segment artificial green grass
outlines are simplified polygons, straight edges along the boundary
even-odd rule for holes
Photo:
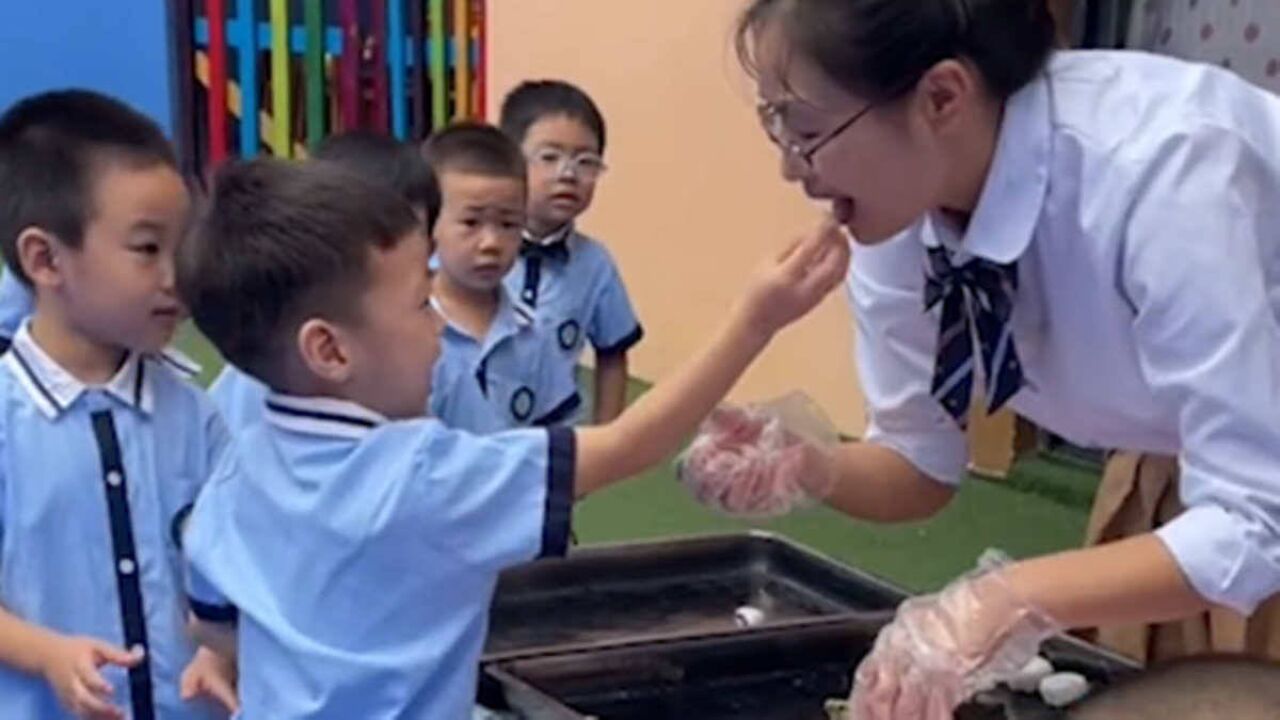
[[[1034,457],[1019,463],[1008,480],[999,482],[974,478],[967,482],[947,509],[928,522],[894,526],[877,525],[853,520],[822,507],[768,523],[743,523],[713,513],[696,504],[680,486],[668,461],[633,479],[584,500],[576,510],[575,529],[581,543],[614,542],[757,528],[779,533],[844,562],[886,578],[914,591],[930,590],[972,567],[983,550],[995,546],[1019,558],[1077,546],[1081,541],[1097,473],[1078,465]],[[178,345],[204,366],[201,382],[209,383],[223,364],[215,350],[189,325],[179,334]],[[632,398],[646,390],[645,383],[634,381],[631,387]],[[582,387],[590,389],[590,376],[584,373]]]

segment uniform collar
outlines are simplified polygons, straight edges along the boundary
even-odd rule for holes
[[[379,426],[387,422],[387,418],[352,401],[326,397],[305,397],[271,393],[266,400],[265,420],[277,428],[304,434],[351,439],[360,439]]]
[[[925,242],[929,247],[944,246],[954,251],[1004,264],[1015,262],[1028,248],[1042,213],[1049,184],[1052,119],[1047,75],[1043,73],[1008,99],[1006,103],[992,163],[976,208],[962,238],[952,223],[936,211],[926,218]]]
[[[85,393],[92,390],[99,390],[127,405],[149,415],[154,409],[154,368],[149,369],[142,355],[130,351],[114,376],[103,385],[88,385],[75,377],[52,358],[35,342],[30,333],[28,321],[20,328],[3,360],[42,413],[51,420],[56,420],[65,412]]]
[[[546,249],[559,246],[564,248],[566,259],[571,252],[573,244],[572,240],[576,237],[575,227],[574,223],[570,222],[545,236],[539,237],[533,235],[528,230],[522,231],[522,243],[526,246],[532,246]]]
[[[533,326],[534,316],[532,311],[512,298],[504,284],[500,284],[497,289],[499,295],[497,310],[484,341],[480,343],[473,337],[450,319],[436,297],[432,297],[431,301],[435,311],[446,321],[445,333],[454,338],[468,342],[481,344],[483,358],[504,341]]]

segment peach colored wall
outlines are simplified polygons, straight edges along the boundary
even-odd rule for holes
[[[595,206],[580,223],[584,230],[605,240],[618,261],[649,336],[633,353],[633,375],[658,381],[699,347],[737,296],[758,259],[782,247],[798,231],[811,225],[818,215],[796,188],[784,185],[777,172],[778,153],[765,140],[755,120],[753,94],[733,56],[730,39],[732,21],[744,0],[490,0],[490,103],[495,112],[503,94],[522,79],[552,77],[577,82],[595,98],[609,121],[608,174],[603,180]],[[850,321],[842,293],[838,292],[817,312],[783,334],[749,372],[734,394],[742,399],[767,397],[800,387],[819,400],[846,433],[863,432],[863,401],[853,373]]]

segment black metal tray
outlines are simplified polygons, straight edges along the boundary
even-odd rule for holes
[[[778,536],[755,532],[749,533],[586,548],[573,551],[567,558],[541,561],[503,573],[492,608],[485,661],[605,647],[631,641],[736,633],[734,610],[748,605],[764,612],[762,627],[790,626],[852,615],[886,619],[907,593],[879,578],[847,567]]]
[[[724,720],[746,718],[757,720],[825,720],[825,699],[848,697],[853,666],[869,652],[881,623],[852,619],[843,622],[775,629],[729,637],[711,637],[624,645],[602,650],[511,660],[489,666],[487,673],[501,688],[515,713],[526,720]],[[1044,652],[1058,669],[1079,671],[1100,687],[1137,668],[1127,661],[1073,640],[1064,639],[1047,642]],[[1056,720],[1062,713],[1043,705],[1036,697],[999,690],[984,695],[983,702],[963,706],[956,714],[957,720]]]

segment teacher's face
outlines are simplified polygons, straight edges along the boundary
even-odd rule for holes
[[[778,32],[765,25],[754,39],[755,71],[762,123],[770,137],[780,147],[782,176],[788,181],[801,183],[808,197],[831,201],[834,214],[862,244],[877,244],[904,230],[938,202],[946,174],[932,126],[916,113],[917,91],[881,105],[853,95],[837,84],[801,53],[792,51]]]

